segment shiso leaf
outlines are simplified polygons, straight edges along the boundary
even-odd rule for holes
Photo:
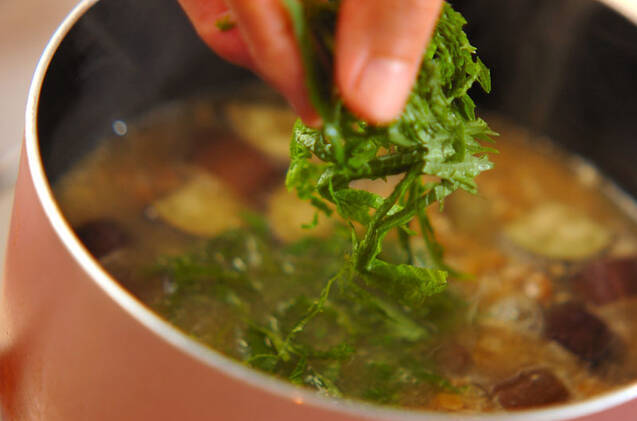
[[[462,29],[465,19],[446,2],[430,44],[425,52],[421,68],[405,109],[396,122],[386,127],[369,125],[344,108],[331,79],[333,36],[339,1],[325,2],[286,0],[305,66],[310,97],[325,125],[318,129],[308,127],[299,121],[295,126],[290,148],[291,162],[286,181],[288,189],[295,190],[300,198],[310,201],[319,211],[326,212],[333,203],[338,214],[350,225],[361,223],[367,228],[362,235],[353,233],[353,254],[351,262],[361,275],[386,280],[386,293],[412,305],[422,303],[424,298],[439,292],[444,288],[449,269],[442,261],[442,248],[437,245],[433,231],[424,214],[424,209],[459,189],[477,193],[475,177],[493,166],[486,155],[494,150],[482,145],[479,141],[489,141],[495,134],[484,121],[476,116],[475,104],[467,93],[476,81],[487,93],[491,89],[489,69],[475,56],[476,49],[471,45]],[[408,233],[412,219],[418,219],[430,257],[430,268],[414,268],[409,261],[405,264],[381,261],[382,243],[390,229]],[[400,173],[404,178],[387,197],[351,188],[350,183],[357,180],[383,178]],[[425,184],[421,175],[435,176],[441,181],[433,184]],[[401,241],[405,248],[409,242]]]
[[[476,193],[475,177],[492,167],[487,155],[494,150],[480,144],[496,134],[478,116],[468,91],[476,82],[486,91],[490,90],[490,74],[463,33],[464,18],[446,2],[403,114],[390,126],[373,126],[359,119],[344,106],[331,80],[334,29],[340,0],[286,0],[305,67],[310,97],[325,124],[320,130],[305,126],[300,120],[295,123],[289,148],[290,162],[285,185],[313,207],[315,212],[304,225],[317,225],[319,213],[329,217],[338,214],[346,228],[334,231],[330,237],[299,240],[287,246],[274,245],[265,233],[246,232],[250,227],[222,234],[216,239],[228,242],[222,247],[215,243],[205,254],[171,259],[159,270],[176,284],[175,292],[165,304],[168,308],[182,300],[195,300],[203,290],[238,312],[243,327],[237,335],[244,363],[314,389],[329,396],[341,397],[341,367],[345,367],[349,358],[368,365],[362,389],[350,388],[346,393],[382,403],[397,403],[403,390],[421,382],[438,389],[448,389],[449,383],[428,369],[427,357],[421,350],[433,331],[451,323],[462,310],[449,292],[444,292],[451,269],[444,264],[442,248],[437,242],[425,210],[434,203],[442,206],[445,198],[459,189]],[[350,187],[352,182],[385,179],[390,176],[402,177],[389,194],[384,195]],[[428,255],[424,266],[416,266],[408,237],[417,223]],[[244,255],[248,237],[254,241],[262,264],[248,265],[241,272],[230,263]],[[390,261],[383,253],[383,241],[394,232],[408,261]],[[387,358],[387,350],[402,348],[413,366]],[[210,189],[210,182],[204,180],[189,189]],[[305,292],[301,296],[289,297],[289,286]],[[223,299],[231,291],[241,306]]]

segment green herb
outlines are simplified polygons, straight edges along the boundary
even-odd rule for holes
[[[427,385],[434,390],[458,391],[445,379],[439,376],[428,359],[431,333],[451,328],[464,312],[463,302],[444,289],[450,274],[458,276],[443,262],[443,254],[425,210],[432,204],[442,205],[444,198],[459,189],[476,192],[475,176],[493,166],[486,155],[493,150],[479,144],[494,135],[485,122],[475,116],[475,106],[467,92],[476,81],[488,92],[490,88],[489,70],[477,58],[462,29],[466,21],[446,3],[431,43],[424,53],[422,67],[402,116],[387,127],[373,126],[357,118],[343,106],[331,81],[334,30],[339,1],[305,0],[284,0],[289,10],[305,64],[311,99],[325,122],[320,130],[296,123],[290,148],[291,161],[286,180],[287,187],[313,204],[318,213],[308,228],[317,224],[319,212],[329,217],[336,211],[347,224],[327,239],[307,238],[290,245],[278,244],[261,218],[248,214],[246,228],[228,232],[212,240],[204,251],[165,260],[156,271],[171,282],[171,291],[156,307],[174,323],[195,334],[203,328],[179,309],[189,306],[201,306],[220,314],[217,323],[234,326],[232,338],[205,337],[213,346],[243,360],[246,364],[332,396],[353,396],[391,405],[400,402],[402,392],[417,384]],[[381,179],[391,175],[403,176],[388,197],[350,187],[352,181]],[[403,253],[383,253],[383,241],[389,232],[395,231]],[[424,244],[425,255],[411,248],[412,225],[420,230]],[[424,182],[423,175],[431,176],[432,182]],[[403,254],[404,262],[391,257]]]
[[[167,291],[153,307],[172,323],[217,349],[243,361],[250,366],[334,397],[345,396],[364,398],[386,403],[397,403],[401,392],[418,383],[437,389],[446,388],[444,379],[436,375],[428,356],[428,341],[433,331],[452,328],[463,312],[462,302],[445,292],[432,297],[416,311],[407,311],[400,302],[366,284],[348,264],[343,265],[342,258],[350,253],[349,231],[338,226],[329,238],[308,237],[286,246],[278,242],[263,219],[256,215],[247,214],[244,228],[228,231],[210,240],[206,246],[188,254],[163,258],[152,272],[163,281]],[[402,373],[391,378],[391,394],[381,397],[384,387],[377,371],[367,373],[366,366],[376,361],[382,361]],[[367,391],[373,383],[379,394]],[[410,367],[402,368],[404,361],[409,361]],[[400,360],[391,360],[400,354]]]
[[[324,121],[322,129],[309,128],[299,121],[295,126],[291,147],[291,162],[286,181],[287,188],[296,190],[300,198],[308,200],[321,212],[330,215],[332,208],[353,227],[353,250],[351,261],[356,270],[394,299],[406,305],[420,305],[428,297],[441,291],[445,286],[450,269],[443,263],[441,246],[437,243],[425,209],[436,202],[442,206],[444,198],[459,189],[476,192],[475,176],[493,167],[486,154],[494,151],[479,142],[489,141],[494,134],[485,122],[475,115],[475,106],[467,92],[476,80],[485,91],[490,91],[490,73],[475,55],[475,48],[470,45],[462,28],[467,21],[446,2],[431,42],[424,55],[420,72],[405,109],[397,121],[386,127],[373,126],[357,118],[343,106],[330,80],[331,69],[332,33],[339,1],[324,2],[285,0],[293,21],[305,65],[311,99]],[[364,179],[372,180],[402,173],[403,178],[388,197],[349,187],[352,181]],[[408,257],[406,264],[387,262],[380,258],[383,240],[390,230],[396,230]],[[409,228],[412,219],[417,219],[429,255],[426,268],[414,267],[408,237],[414,232]],[[362,236],[355,235],[354,224],[363,224],[366,229]],[[425,184],[421,175],[435,176],[439,181]]]
[[[230,15],[226,14],[221,17],[215,21],[215,25],[217,29],[223,32],[229,31],[235,28],[236,26],[236,22],[232,19]]]

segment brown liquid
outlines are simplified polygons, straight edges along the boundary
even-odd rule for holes
[[[499,391],[503,384],[528,387],[518,375],[536,369],[548,370],[565,386],[570,400],[582,400],[635,380],[637,373],[637,301],[629,295],[599,305],[589,300],[584,308],[604,322],[613,335],[612,351],[593,364],[546,336],[546,310],[559,304],[583,298],[574,291],[572,277],[592,261],[637,256],[637,228],[629,199],[612,195],[608,182],[589,166],[504,121],[492,117],[491,124],[501,135],[496,146],[501,154],[492,156],[496,168],[479,177],[479,197],[460,192],[449,198],[442,213],[432,208],[429,213],[439,240],[446,248],[446,261],[459,271],[473,275],[472,279],[451,281],[449,289],[467,303],[452,328],[440,327],[441,334],[432,338],[422,350],[435,365],[435,371],[459,389],[452,391],[421,384],[401,389],[392,400],[379,402],[408,407],[452,411],[489,411],[508,406]],[[122,137],[109,139],[81,161],[59,181],[54,190],[67,219],[76,228],[90,221],[106,219],[118,222],[128,234],[131,241],[100,258],[103,265],[135,295],[152,308],[162,310],[161,301],[172,292],[161,278],[149,276],[147,270],[160,256],[175,255],[203,246],[206,237],[193,235],[159,216],[153,204],[175,192],[197,173],[212,174],[228,197],[218,199],[213,209],[225,209],[224,200],[265,214],[279,240],[290,241],[306,233],[298,227],[312,218],[312,209],[280,188],[285,167],[284,145],[269,145],[266,123],[261,146],[243,129],[232,125],[242,107],[224,108],[224,101],[202,99],[156,111]],[[233,326],[240,323],[231,309],[206,296],[184,302],[184,307],[163,315],[182,330],[228,355],[240,358]],[[524,248],[507,233],[511,224],[536,211],[564,219],[583,221],[565,234],[576,239],[589,238],[574,257],[545,255]],[[368,369],[365,349],[358,349],[355,356],[341,366],[339,386],[346,396],[366,398],[361,388],[361,373]],[[273,304],[292,287],[282,280],[281,285],[265,289]],[[241,222],[222,213],[209,216],[228,222],[208,229],[228,230]],[[561,248],[559,240],[550,253],[569,247],[568,238]],[[317,234],[323,235],[329,228],[318,228]],[[283,125],[293,117],[280,117]],[[531,228],[530,237],[541,229]],[[225,141],[233,147],[220,147]]]

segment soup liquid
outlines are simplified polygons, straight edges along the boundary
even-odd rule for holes
[[[463,276],[452,277],[446,292],[430,299],[417,311],[387,307],[381,295],[360,285],[354,290],[333,285],[324,310],[293,337],[296,348],[284,348],[292,330],[316,301],[328,280],[338,274],[349,251],[349,231],[322,216],[316,229],[300,228],[313,220],[314,209],[283,188],[289,138],[294,116],[268,94],[242,100],[223,98],[199,98],[159,109],[101,144],[60,179],[54,189],[63,213],[104,267],[136,297],[188,335],[239,361],[325,394],[411,408],[470,412],[525,408],[585,399],[633,381],[637,376],[637,303],[624,279],[637,267],[637,229],[632,202],[617,192],[593,167],[495,116],[487,120],[500,135],[496,147],[501,153],[491,156],[496,168],[478,177],[479,196],[457,192],[446,201],[443,211],[434,206],[428,211],[438,239],[445,249],[445,261]],[[358,186],[386,195],[396,181],[392,179]],[[569,338],[570,323],[598,333],[580,339]],[[404,259],[393,238],[388,238],[385,251],[387,259]],[[421,237],[411,238],[417,257],[424,253]],[[622,278],[621,288],[611,289],[608,278]],[[579,313],[579,322],[567,320]]]

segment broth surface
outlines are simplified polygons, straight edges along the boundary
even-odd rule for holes
[[[376,291],[363,285],[356,290],[332,286],[325,310],[295,335],[299,347],[291,348],[287,360],[271,357],[285,351],[294,323],[310,310],[328,279],[338,274],[350,245],[348,231],[338,223],[321,218],[316,229],[302,229],[313,220],[314,210],[283,187],[293,115],[269,92],[219,98],[203,97],[159,109],[102,143],[61,178],[53,189],[64,213],[82,241],[108,271],[143,302],[187,334],[225,354],[324,394],[412,408],[469,412],[527,408],[584,399],[637,379],[637,231],[631,200],[612,192],[610,184],[591,166],[496,116],[486,120],[501,134],[496,147],[501,153],[492,157],[496,168],[478,177],[480,196],[457,192],[445,202],[444,210],[432,208],[428,211],[438,239],[445,246],[445,261],[462,275],[452,279],[446,291],[432,298],[416,313],[386,306]],[[396,180],[390,179],[361,186],[383,195]],[[406,259],[390,237],[385,255],[396,262]],[[417,235],[412,237],[417,262],[424,263],[422,244]]]

